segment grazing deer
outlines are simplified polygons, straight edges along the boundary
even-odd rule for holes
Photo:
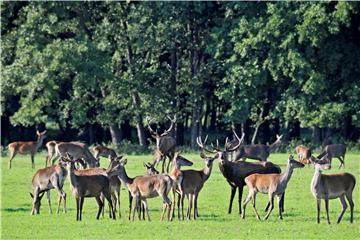
[[[92,155],[86,144],[79,142],[61,142],[55,145],[55,147],[56,155],[52,162],[53,162],[53,164],[57,157],[65,157],[68,152],[74,159],[82,159],[91,167],[99,167],[100,165],[99,161]]]
[[[321,199],[324,199],[325,203],[325,207],[326,211],[328,224],[330,224],[328,209],[328,205],[329,199],[334,199],[339,198],[343,208],[338,218],[337,223],[341,223],[340,222],[348,206],[345,199],[346,198],[350,206],[350,223],[354,222],[353,221],[353,213],[354,205],[352,197],[352,193],[355,187],[356,181],[355,177],[351,174],[346,172],[345,173],[327,174],[328,175],[322,174],[322,170],[330,169],[331,165],[326,155],[319,159],[315,160],[315,171],[310,186],[312,194],[316,198],[317,202],[317,223],[320,223],[320,211]]]
[[[244,162],[246,158],[248,158],[262,161],[266,161],[272,151],[273,152],[280,144],[281,146],[281,141],[282,135],[276,135],[276,141],[270,145],[258,144],[240,146],[236,153],[235,160],[236,161],[242,159]]]
[[[184,219],[184,214],[183,210],[184,208],[183,203],[185,202],[180,200],[183,199],[183,198],[185,194],[183,190],[182,185],[183,175],[181,169],[180,171],[181,166],[192,166],[194,162],[192,162],[181,156],[180,157],[180,152],[176,152],[174,155],[173,162],[173,168],[170,174],[170,176],[174,182],[174,187],[176,191],[178,194],[178,200],[177,204],[178,210],[178,218],[180,221],[180,202],[182,205],[181,204],[182,216],[183,221]],[[174,205],[172,213],[172,217],[175,217],[174,210],[175,212],[175,197],[174,199]]]
[[[60,141],[50,141],[46,143],[46,147],[48,152],[48,154],[46,157],[45,162],[45,166],[46,168],[49,162],[50,165],[50,161],[53,157],[56,152],[55,153],[55,148],[56,144],[60,143]]]
[[[245,182],[249,189],[248,195],[243,205],[243,210],[242,217],[244,220],[245,216],[246,206],[251,199],[252,203],[256,216],[260,221],[260,217],[255,207],[256,199],[256,194],[259,192],[264,193],[268,193],[270,206],[268,211],[264,219],[267,220],[270,214],[274,207],[274,196],[277,195],[279,200],[279,218],[282,219],[282,208],[280,204],[280,200],[285,190],[295,168],[303,168],[304,164],[294,160],[291,154],[288,159],[287,167],[284,173],[280,174],[260,174],[256,173],[249,176],[245,178]]]
[[[114,174],[118,175],[122,182],[126,185],[132,196],[134,201],[132,212],[132,221],[134,221],[135,214],[135,210],[139,208],[140,204],[139,206],[140,200],[144,206],[149,222],[150,219],[148,207],[146,199],[161,196],[163,200],[164,204],[161,220],[163,220],[167,208],[168,210],[167,219],[171,221],[170,216],[171,207],[172,203],[168,197],[168,194],[173,187],[173,181],[168,175],[162,174],[146,176],[138,176],[134,178],[130,178],[127,174],[124,167],[127,162],[127,159],[118,161],[118,165],[114,167],[110,173],[110,175]],[[140,214],[139,217],[140,220]]]
[[[231,148],[226,138],[225,146],[223,150],[219,148],[219,146],[217,143],[217,147],[211,150],[206,148],[204,144],[202,144],[200,136],[198,139],[198,144],[201,149],[206,151],[210,153],[216,153],[215,158],[219,160],[219,168],[224,177],[225,177],[231,188],[230,202],[229,207],[228,213],[230,214],[232,210],[232,205],[235,194],[238,188],[239,194],[238,198],[239,210],[239,214],[243,213],[242,212],[241,207],[241,203],[243,188],[246,184],[244,180],[246,177],[254,173],[281,173],[281,168],[277,165],[270,162],[258,162],[254,163],[242,161],[233,162],[228,160],[228,154],[233,151],[237,149],[243,143],[244,137],[243,133],[241,140],[234,131],[235,136],[238,140],[238,145]],[[283,205],[284,193],[281,199],[281,206],[283,211]],[[268,208],[270,204],[268,204]]]
[[[325,154],[328,154],[328,159],[330,160],[330,164],[332,162],[332,158],[335,157],[339,159],[340,163],[339,169],[340,169],[342,165],[345,169],[345,160],[346,146],[343,144],[333,144],[325,146],[324,151]]]
[[[94,157],[99,161],[100,161],[100,157],[103,157],[108,158],[110,155],[111,159],[113,159],[117,157],[117,156],[116,152],[112,149],[104,146],[102,145],[97,145],[92,148],[92,149],[94,153]]]
[[[46,137],[46,131],[41,132],[41,134],[38,130],[36,133],[38,137],[37,141],[23,142],[14,142],[9,144],[8,147],[10,153],[9,168],[10,170],[13,158],[15,157],[17,153],[22,154],[29,154],[30,152],[32,167],[34,170],[35,166],[35,162],[34,157],[40,147],[42,146],[43,142]]]
[[[100,198],[100,195],[103,194],[109,203],[112,213],[113,218],[115,221],[116,216],[113,208],[109,186],[109,181],[108,177],[101,174],[97,175],[88,175],[80,176],[75,173],[75,162],[68,153],[67,156],[64,160],[67,164],[67,168],[69,173],[68,176],[70,184],[71,189],[76,199],[77,213],[76,220],[81,222],[82,218],[82,210],[85,197],[95,197],[99,207],[96,219],[99,219],[100,214],[104,205]]]
[[[295,148],[297,155],[298,153],[298,158],[301,163],[305,164],[309,164],[313,163],[315,159],[312,155],[311,149],[306,147],[302,145],[300,145]]]
[[[202,151],[201,156],[205,162],[205,167],[201,170],[182,170],[182,177],[181,186],[183,193],[181,197],[181,204],[183,208],[184,195],[186,195],[189,201],[187,213],[187,218],[191,220],[191,213],[193,205],[194,207],[194,212],[193,217],[195,221],[197,217],[199,217],[197,205],[197,200],[200,192],[204,184],[209,178],[212,170],[213,162],[215,158],[206,156]],[[184,218],[184,216],[181,217]]]
[[[152,137],[157,140],[156,141],[156,145],[155,158],[154,163],[158,164],[160,161],[164,161],[162,163],[162,173],[164,173],[165,169],[165,162],[167,157],[168,159],[167,172],[169,172],[169,169],[170,163],[174,156],[176,145],[176,141],[172,136],[168,136],[169,132],[170,133],[174,126],[176,122],[176,118],[175,116],[172,120],[169,116],[168,118],[171,122],[171,124],[169,128],[162,133],[160,134],[156,131],[153,130],[150,125],[154,119],[148,120],[148,128]]]
[[[44,193],[47,192],[47,196],[49,209],[50,213],[52,213],[50,198],[50,190],[55,188],[58,193],[58,199],[57,212],[58,214],[62,198],[64,202],[63,212],[66,212],[66,194],[63,190],[63,186],[67,175],[67,170],[63,167],[63,162],[59,161],[57,165],[53,166],[45,167],[47,168],[40,169],[36,172],[32,179],[32,183],[33,193],[29,193],[33,200],[33,204],[31,213],[32,215],[36,214],[40,214],[41,199]]]

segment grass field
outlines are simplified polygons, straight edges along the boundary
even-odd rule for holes
[[[250,204],[247,209],[247,216],[245,220],[240,219],[238,214],[237,195],[234,201],[233,212],[230,216],[227,212],[229,201],[230,187],[220,172],[216,161],[211,175],[200,194],[198,203],[200,218],[195,221],[186,221],[160,222],[160,217],[162,205],[160,198],[151,199],[149,203],[151,222],[141,221],[130,222],[127,218],[128,210],[128,194],[126,190],[122,189],[121,204],[122,219],[114,221],[106,215],[104,219],[96,220],[97,205],[94,199],[85,199],[82,222],[76,222],[76,213],[75,200],[69,189],[69,181],[65,181],[65,190],[68,195],[68,214],[54,214],[50,215],[47,207],[46,196],[42,199],[41,214],[36,216],[31,216],[31,199],[29,195],[31,188],[31,179],[36,170],[31,170],[30,156],[18,156],[14,159],[12,169],[8,171],[8,157],[2,157],[1,168],[1,239],[25,238],[42,239],[116,239],[178,239],[182,238],[189,239],[250,239],[360,239],[360,182],[360,153],[348,153],[345,160],[346,166],[345,170],[355,175],[357,182],[354,193],[355,210],[353,224],[349,223],[350,214],[349,210],[345,213],[341,224],[335,224],[341,209],[341,205],[338,199],[330,201],[330,217],[333,224],[327,225],[324,205],[322,201],[321,224],[316,224],[316,202],[310,191],[310,184],[314,169],[310,167],[295,170],[286,192],[284,219],[279,221],[277,203],[268,221],[261,221],[257,220]],[[131,176],[144,174],[143,161],[149,161],[153,158],[149,155],[144,156],[128,156],[127,173]],[[288,154],[272,154],[269,160],[279,164],[284,170]],[[267,195],[259,194],[257,198],[257,207],[263,218],[264,214],[263,210],[267,200]],[[198,155],[184,155],[195,163],[192,168],[199,169],[203,168],[203,163]],[[43,167],[45,155],[39,153],[36,157],[36,169]],[[52,190],[52,206],[54,211],[56,207],[57,194]],[[338,172],[339,161],[334,158],[333,169],[327,172]],[[102,162],[102,166],[107,166],[105,158]],[[243,200],[247,192],[247,188],[244,188]]]

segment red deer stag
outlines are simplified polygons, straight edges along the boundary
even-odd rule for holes
[[[153,130],[150,126],[153,120],[153,119],[148,120],[148,128],[153,138],[156,139],[156,147],[155,158],[154,163],[158,164],[161,160],[162,162],[162,173],[166,172],[165,171],[165,162],[167,157],[168,159],[167,172],[169,172],[169,169],[170,163],[174,156],[176,145],[176,141],[172,136],[168,136],[169,132],[170,133],[174,126],[176,122],[176,118],[175,116],[172,120],[169,116],[168,118],[171,122],[171,124],[169,128],[162,133],[160,134],[156,131]]]
[[[103,157],[108,158],[110,155],[111,159],[113,159],[117,157],[117,156],[116,152],[112,149],[104,146],[102,145],[97,145],[92,148],[92,149],[94,153],[94,157],[99,161],[100,161],[100,157]]]
[[[9,165],[9,169],[11,169],[11,166],[13,158],[15,157],[17,153],[22,154],[30,154],[31,158],[32,168],[35,168],[35,162],[34,157],[38,150],[42,145],[44,140],[46,137],[46,131],[41,132],[41,134],[38,130],[36,133],[38,137],[37,141],[23,142],[14,142],[9,144],[8,147],[10,155]]]
[[[75,173],[75,162],[68,153],[67,156],[64,160],[67,164],[68,176],[70,184],[71,189],[76,199],[77,214],[76,218],[77,222],[82,220],[82,210],[85,197],[95,197],[99,207],[96,219],[99,219],[100,214],[104,205],[100,197],[101,194],[103,194],[107,200],[111,208],[112,214],[114,221],[116,217],[112,204],[108,177],[101,174],[97,175],[88,175],[80,176]]]
[[[327,174],[328,175],[322,174],[322,170],[330,169],[331,165],[327,155],[325,155],[320,159],[315,160],[315,171],[311,183],[310,188],[313,195],[317,201],[317,223],[320,223],[320,211],[321,199],[324,199],[325,203],[325,207],[326,211],[328,224],[330,224],[329,214],[328,209],[329,203],[328,205],[329,199],[334,199],[339,198],[343,208],[338,218],[337,223],[341,223],[340,222],[348,206],[345,199],[346,198],[350,206],[350,223],[354,222],[353,221],[353,215],[354,203],[352,198],[352,194],[355,187],[356,181],[355,177],[351,174],[346,172],[345,173]]]
[[[55,188],[58,193],[58,198],[57,213],[59,213],[59,207],[63,198],[64,204],[63,212],[66,212],[66,194],[63,190],[63,186],[67,175],[67,170],[64,168],[62,160],[57,165],[53,166],[45,167],[47,168],[40,169],[36,172],[32,179],[32,183],[33,193],[29,193],[33,200],[33,204],[31,214],[39,214],[40,212],[41,199],[45,191],[47,192],[47,195],[49,210],[51,214],[52,212],[50,200],[50,190]]]
[[[285,190],[295,168],[303,168],[304,164],[294,160],[291,154],[288,159],[287,167],[284,173],[280,174],[262,174],[256,173],[249,176],[245,178],[245,182],[249,188],[249,192],[247,197],[245,201],[244,201],[242,217],[244,220],[245,216],[246,206],[251,199],[252,203],[256,216],[260,221],[260,217],[255,207],[256,199],[256,194],[259,192],[264,193],[268,193],[270,206],[268,211],[264,219],[267,220],[270,214],[274,207],[274,198],[277,194],[279,201],[279,218],[282,219],[282,209],[280,204],[280,200]]]
[[[232,209],[232,205],[236,190],[238,187],[239,193],[238,201],[239,207],[239,214],[243,213],[242,212],[241,207],[241,203],[243,188],[246,184],[244,180],[249,175],[256,173],[281,173],[281,168],[277,165],[270,162],[260,162],[254,163],[242,161],[232,162],[228,160],[228,155],[231,151],[235,151],[243,143],[244,137],[243,133],[241,140],[237,135],[234,131],[235,136],[238,140],[238,144],[230,149],[230,145],[226,139],[225,145],[223,150],[219,148],[218,143],[216,148],[212,149],[207,149],[204,144],[203,145],[199,136],[198,144],[201,149],[210,153],[216,154],[215,158],[219,160],[219,168],[224,177],[225,177],[231,188],[230,202],[229,207],[228,213],[230,214]],[[281,206],[283,211],[284,193],[281,199]],[[268,204],[267,210],[270,204]]]
[[[297,155],[298,153],[298,158],[301,163],[305,164],[309,164],[313,163],[315,159],[312,155],[311,149],[306,147],[302,145],[300,145],[295,148]]]
[[[270,145],[258,144],[240,146],[236,153],[235,160],[236,161],[240,160],[240,159],[244,160],[247,158],[263,161],[266,161],[270,154],[272,152],[281,144],[281,140],[282,136],[276,135],[276,141]]]

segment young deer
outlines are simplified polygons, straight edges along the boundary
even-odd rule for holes
[[[320,211],[321,199],[324,199],[325,203],[325,207],[326,211],[328,224],[330,224],[328,209],[328,205],[329,199],[334,199],[339,198],[343,208],[338,218],[337,223],[340,223],[344,213],[348,206],[345,199],[346,198],[350,206],[350,223],[354,222],[353,221],[353,213],[354,205],[352,197],[352,193],[355,187],[356,181],[355,177],[351,174],[346,172],[345,173],[329,174],[328,175],[322,174],[322,170],[330,169],[331,167],[329,160],[327,158],[327,154],[320,159],[315,160],[315,171],[310,186],[312,194],[316,198],[317,202],[317,223],[320,223]]]
[[[306,147],[302,145],[300,145],[295,148],[297,155],[298,153],[298,158],[301,163],[306,164],[311,164],[315,159],[312,155],[311,149]]]
[[[115,159],[117,156],[116,152],[112,149],[104,146],[102,145],[97,145],[92,148],[92,149],[94,153],[94,157],[99,161],[100,159],[100,157],[104,157],[108,158],[110,155],[111,159]],[[109,159],[110,161],[110,158]]]
[[[330,164],[331,162],[333,157],[335,157],[339,159],[340,163],[339,169],[340,169],[342,165],[345,169],[345,162],[344,164],[345,159],[346,147],[344,144],[330,144],[332,145],[327,145],[324,150],[325,153],[328,154],[328,159],[330,160]]]
[[[76,199],[77,213],[76,220],[81,222],[82,218],[82,210],[85,197],[95,197],[99,207],[97,217],[95,218],[99,219],[100,214],[104,205],[100,198],[100,195],[103,194],[109,203],[112,213],[113,218],[115,221],[116,216],[113,208],[109,186],[109,181],[108,177],[100,174],[98,175],[86,175],[82,176],[75,174],[75,162],[69,154],[67,154],[67,158],[65,160],[67,164],[67,168],[69,173],[68,176],[70,184],[71,189]]]
[[[148,122],[148,128],[152,137],[156,140],[155,160],[153,164],[157,164],[161,161],[163,161],[162,166],[162,173],[164,173],[165,169],[165,162],[167,157],[169,159],[167,167],[167,172],[169,172],[169,167],[174,155],[176,146],[176,140],[171,136],[166,136],[170,133],[174,126],[176,122],[176,118],[175,116],[172,120],[169,116],[168,118],[171,122],[171,124],[169,128],[162,133],[160,134],[156,131],[153,130],[150,125],[151,124],[153,120],[147,120]]]
[[[62,198],[64,201],[64,205],[63,212],[66,212],[66,194],[63,190],[63,186],[67,175],[67,171],[64,167],[62,162],[60,161],[57,165],[44,168],[38,170],[35,174],[32,179],[32,183],[33,193],[29,193],[33,200],[33,205],[31,213],[32,215],[41,213],[40,212],[41,198],[46,190],[47,194],[48,204],[50,213],[52,213],[51,205],[50,200],[50,190],[55,188],[58,193],[58,199],[57,212],[58,214]],[[43,193],[42,195],[39,194]]]
[[[171,221],[170,216],[171,207],[172,203],[168,197],[168,194],[173,187],[173,182],[171,178],[167,175],[161,174],[149,176],[138,176],[134,178],[129,178],[124,167],[128,161],[123,159],[118,162],[118,165],[114,167],[110,173],[110,175],[118,175],[122,182],[126,185],[132,196],[134,201],[132,212],[132,221],[134,221],[135,214],[135,210],[139,208],[140,200],[145,208],[149,222],[150,218],[147,202],[147,198],[151,198],[161,196],[163,200],[164,204],[161,220],[163,220],[167,208],[168,210],[167,219]]]
[[[187,213],[187,218],[191,220],[191,213],[193,205],[194,207],[194,212],[193,217],[195,221],[197,217],[199,217],[197,205],[197,200],[200,192],[204,184],[209,178],[212,170],[213,162],[215,158],[206,156],[202,151],[200,156],[204,159],[205,163],[205,167],[201,170],[182,170],[182,177],[181,186],[183,193],[181,197],[181,204],[183,208],[184,195],[186,195],[189,201]],[[184,216],[181,217],[184,218]]]
[[[274,196],[277,195],[279,199],[279,218],[282,219],[282,208],[280,203],[280,199],[285,191],[285,190],[295,168],[303,168],[304,164],[294,160],[291,154],[288,159],[287,167],[284,173],[280,174],[260,174],[256,173],[249,176],[245,178],[245,182],[249,188],[249,192],[247,197],[243,205],[243,209],[242,218],[245,219],[245,214],[246,206],[251,199],[256,216],[260,221],[260,217],[255,207],[256,197],[257,192],[268,193],[269,199],[270,207],[264,219],[265,221],[269,216],[274,207]]]
[[[240,146],[236,152],[235,161],[242,159],[243,161],[247,158],[254,159],[262,161],[266,161],[272,151],[273,152],[281,143],[281,141],[282,135],[276,135],[276,141],[270,145],[258,144]]]
[[[30,154],[31,158],[32,168],[35,168],[35,162],[34,157],[38,150],[42,145],[44,140],[46,137],[46,131],[42,132],[37,131],[36,133],[38,137],[37,141],[23,142],[14,142],[9,144],[8,147],[10,155],[9,165],[9,169],[11,169],[11,166],[13,158],[15,157],[17,153],[22,154]]]

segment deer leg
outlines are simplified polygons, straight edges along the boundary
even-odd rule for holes
[[[283,210],[282,212],[281,200],[283,195],[279,195],[281,196],[278,196],[278,201],[279,215],[279,219],[282,220],[283,219],[282,214]]]
[[[352,198],[352,194],[350,191],[350,193],[345,195],[349,203],[350,207],[350,223],[353,223],[353,214],[354,204]]]
[[[330,221],[328,209],[329,201],[328,197],[325,197],[324,201],[325,199],[325,206],[327,217],[328,224],[330,224]]]
[[[274,207],[274,203],[273,205],[274,199],[274,193],[270,193],[269,191],[269,197],[270,207],[267,214],[266,215],[264,219],[265,220],[267,220]]]
[[[257,210],[256,207],[255,203],[256,205],[256,192],[253,192],[252,197],[252,202],[253,208],[258,220],[261,220]]]
[[[339,170],[342,166],[345,168],[344,163],[344,159],[343,161],[342,157],[339,156],[338,158],[340,162]]]
[[[50,197],[50,190],[47,190],[46,192],[47,196],[47,200],[49,208],[49,213],[52,214],[51,202]]]
[[[146,199],[142,199],[144,200],[140,200],[142,201],[140,202],[143,207],[143,215],[145,215],[145,210],[146,212],[146,213],[148,221],[151,221],[148,208],[147,200]],[[145,220],[145,218],[142,219]]]
[[[120,187],[117,192],[117,197],[118,205],[119,219],[121,218],[120,203]]]
[[[59,214],[59,209],[61,204],[62,196],[62,195],[58,193],[58,201],[56,213]]]
[[[250,201],[252,197],[252,193],[249,189],[249,192],[243,204],[243,206],[242,219],[245,219],[245,215],[246,207],[249,201]]]
[[[346,203],[344,195],[340,196],[339,198],[342,205],[342,209],[343,208],[341,213],[340,214],[338,218],[337,223],[340,223],[341,219],[342,219],[343,215],[345,212],[347,208],[347,203]]]
[[[164,158],[163,156],[162,158],[162,173],[166,172],[165,171],[165,166],[166,157]]]
[[[109,191],[105,191],[103,194],[105,197],[108,203],[112,217],[113,220],[116,220],[116,215],[112,201],[112,199],[111,195]],[[103,209],[105,205],[105,204],[104,200],[103,203]]]
[[[102,200],[103,196],[100,197],[98,196],[96,197],[95,198],[98,205],[98,212],[96,218],[98,220],[100,216],[101,212],[102,214],[103,205],[104,207],[104,202]]]
[[[189,194],[189,199],[188,197],[189,203],[187,217],[188,220],[192,219],[191,218],[191,213],[193,206],[193,199],[194,195],[193,194]]]
[[[129,195],[129,217],[128,215],[129,222],[131,219],[132,204],[133,198],[130,191],[128,191]]]
[[[133,210],[132,215],[132,221],[134,221],[135,213],[136,210],[138,206],[139,201],[139,197],[138,196],[134,196],[133,199],[134,204],[133,207],[132,212]]]
[[[182,192],[181,197],[181,208],[182,216],[182,220],[184,220],[184,202],[185,194],[186,193]]]
[[[238,199],[239,211],[240,216],[242,211],[241,208],[241,203],[243,190],[243,186],[239,186],[238,189]]]
[[[199,217],[197,205],[198,193],[196,193],[194,199],[194,218],[195,220],[198,216]]]
[[[321,203],[321,199],[317,199],[317,222],[319,225],[320,221],[320,211]]]
[[[101,193],[100,198],[100,199],[104,205],[105,202],[105,198],[103,194],[104,193]],[[101,213],[101,214],[104,219],[104,211],[105,211],[103,206]]]
[[[63,211],[65,214],[67,212],[66,203],[66,194],[63,190],[62,192],[62,197],[64,202],[64,206]]]
[[[78,197],[76,197],[76,206],[77,212],[76,217],[76,221],[79,221],[79,217],[80,203],[80,198]]]
[[[230,200],[228,214],[231,214],[233,200],[236,192],[236,187],[232,186],[231,187],[231,191]]]
[[[9,169],[11,169],[12,160],[13,160],[17,153],[15,151],[11,151],[10,149],[10,156],[9,165]]]
[[[31,159],[32,167],[34,170],[35,167],[35,163],[34,156],[35,155],[31,154]]]
[[[284,212],[284,207],[285,195],[285,191],[284,191],[281,196],[280,200],[281,204],[281,211]]]

